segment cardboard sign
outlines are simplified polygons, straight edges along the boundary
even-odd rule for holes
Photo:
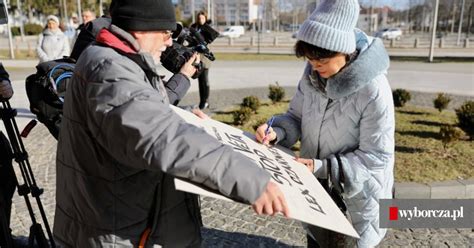
[[[294,156],[285,148],[276,146],[268,147],[256,142],[253,135],[220,122],[210,119],[201,119],[189,112],[172,106],[173,110],[187,122],[203,129],[222,143],[233,147],[235,151],[242,153],[255,162],[255,166],[259,166],[270,173],[273,181],[277,184],[285,196],[290,212],[290,217],[297,220],[347,235],[354,237],[359,238],[358,234],[314,176],[310,172],[305,166],[294,161]],[[175,179],[176,189],[188,192],[234,202],[233,200],[222,195],[218,192],[211,191],[196,184],[185,181],[179,179]]]

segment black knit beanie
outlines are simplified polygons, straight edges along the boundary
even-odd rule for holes
[[[147,31],[170,30],[174,31],[176,28],[175,10],[171,0],[113,0],[111,4],[111,10],[112,24],[113,24],[127,31]]]

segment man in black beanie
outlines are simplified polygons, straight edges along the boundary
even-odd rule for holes
[[[234,151],[231,147],[221,144],[203,130],[185,122],[169,107],[169,96],[156,70],[161,53],[172,44],[171,33],[177,27],[171,0],[118,0],[112,2],[112,26],[100,31],[94,44],[90,45],[80,56],[76,64],[74,75],[65,98],[64,111],[57,149],[57,185],[54,230],[55,239],[64,247],[151,247],[155,245],[166,247],[200,247],[201,240],[200,231],[201,221],[197,197],[174,190],[173,177],[180,177],[219,191],[224,195],[243,202],[250,203],[258,214],[274,214],[278,212],[289,215],[285,199],[277,185],[270,181],[270,175],[243,155]],[[196,69],[191,65],[198,56],[194,55],[175,76],[187,81]]]

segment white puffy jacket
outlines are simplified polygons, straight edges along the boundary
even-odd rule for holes
[[[55,30],[53,31],[49,29],[45,29],[39,36],[37,47],[37,54],[40,62],[43,62],[62,58],[65,56],[69,56],[70,52],[70,47],[68,39],[60,29]]]
[[[301,157],[323,160],[323,168],[328,168],[333,183],[340,186],[341,191],[353,224],[361,238],[358,242],[358,247],[369,247],[377,245],[384,237],[386,230],[379,228],[379,198],[392,198],[394,155],[394,131],[395,127],[393,103],[391,89],[385,75],[389,65],[389,59],[381,40],[369,37],[360,31],[356,31],[357,47],[359,54],[356,59],[338,73],[327,80],[325,88],[318,88],[318,83],[310,81],[311,65],[307,66],[298,86],[298,91],[291,101],[288,112],[276,118],[273,125],[280,145],[292,146],[297,140],[301,139]],[[340,176],[344,176],[344,181],[340,182]],[[331,167],[327,167],[330,161]]]

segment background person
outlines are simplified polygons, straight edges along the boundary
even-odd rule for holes
[[[82,21],[83,21],[81,25],[84,25],[96,19],[96,15],[95,11],[94,11],[90,9],[85,9],[82,13]]]
[[[201,129],[186,123],[170,108],[167,93],[156,70],[162,51],[172,45],[171,32],[177,27],[172,0],[118,0],[112,2],[112,26],[100,31],[95,43],[86,48],[77,61],[74,75],[65,99],[63,120],[58,142],[57,163],[57,186],[54,234],[59,243],[67,247],[99,247],[106,246],[137,247],[142,236],[147,240],[147,246],[160,245],[166,247],[200,247],[201,240],[199,212],[193,199],[181,199],[174,188],[173,177],[178,176],[220,191],[224,195],[252,204],[257,213],[273,214],[280,211],[289,215],[284,197],[278,187],[270,181],[270,175],[243,155],[220,143]],[[180,74],[188,79],[197,70],[191,65],[198,55],[194,55]]]
[[[47,26],[39,36],[37,47],[37,53],[40,63],[43,62],[62,58],[65,56],[69,56],[70,51],[70,47],[68,39],[60,29],[59,26],[59,18],[53,15],[49,15],[47,18]]]
[[[295,54],[308,60],[306,68],[287,112],[275,118],[271,131],[265,140],[267,144],[272,141],[290,148],[297,140],[301,140],[301,158],[296,159],[307,166],[328,190],[335,201],[343,211],[347,208],[347,214],[361,238],[357,242],[357,247],[375,247],[383,238],[387,230],[379,228],[379,209],[378,198],[392,198],[394,154],[394,109],[391,90],[386,75],[389,64],[389,58],[381,40],[370,37],[355,28],[359,13],[359,3],[355,0],[327,0],[322,2],[303,24],[299,30],[295,47]],[[354,239],[334,232],[313,226],[308,226],[308,247],[355,247]],[[263,142],[267,125],[265,124],[257,128],[257,140]]]
[[[75,29],[75,33],[71,44],[73,44],[73,48],[74,47],[81,32],[85,30],[87,25],[87,24],[96,19],[96,15],[95,12],[90,9],[85,9],[82,13],[82,18],[83,22]]]
[[[201,61],[204,69],[198,78],[199,88],[200,101],[198,106],[200,110],[201,109],[209,108],[209,104],[208,101],[210,93],[209,76],[209,69],[212,62],[207,58],[204,55],[200,54]],[[196,22],[191,25],[191,28],[195,28],[199,32],[203,24],[209,24],[211,23],[207,20],[207,15],[202,11],[198,12]]]

